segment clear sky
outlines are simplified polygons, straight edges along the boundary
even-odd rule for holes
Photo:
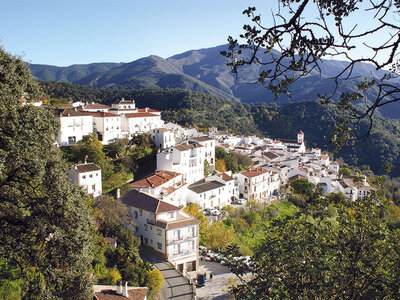
[[[96,62],[129,62],[139,58],[151,55],[157,55],[165,58],[188,50],[212,47],[226,43],[228,35],[238,35],[242,30],[243,24],[247,22],[247,17],[242,16],[242,11],[249,6],[265,7],[265,1],[221,0],[0,0],[0,44],[10,53],[22,55],[25,60],[31,63],[63,66]]]
[[[112,0],[0,0],[0,43],[9,53],[21,55],[29,63],[63,66],[96,62],[128,62],[151,55],[156,55],[166,58],[190,50],[212,47],[226,43],[229,34],[237,38],[242,31],[243,24],[249,24],[249,19],[241,14],[249,6],[256,6],[264,21],[272,21],[271,14],[272,9],[276,12],[278,0]],[[368,19],[363,15],[356,21],[359,27],[366,26]]]

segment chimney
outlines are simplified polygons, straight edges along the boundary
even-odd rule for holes
[[[126,281],[122,283],[122,296],[127,297],[129,297],[128,290],[128,282]]]
[[[87,164],[87,160],[88,156],[86,155],[85,154],[84,163],[85,164]]]
[[[116,293],[119,295],[122,295],[122,282],[121,281],[117,281],[117,289]]]
[[[147,107],[146,107],[145,110],[147,113],[149,108]]]
[[[119,199],[120,197],[120,190],[118,187],[116,190],[116,199]]]

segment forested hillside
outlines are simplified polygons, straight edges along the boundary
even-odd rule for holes
[[[149,107],[163,111],[162,116],[164,120],[177,122],[187,126],[192,125],[204,129],[213,126],[241,135],[261,135],[273,138],[293,138],[300,129],[305,132],[305,139],[308,147],[317,147],[330,151],[335,150],[329,143],[337,115],[334,106],[321,105],[317,102],[309,101],[289,103],[280,107],[276,105],[235,103],[198,92],[192,92],[183,90],[167,89],[132,90],[128,91],[123,90],[97,89],[91,87],[52,82],[41,82],[42,88],[50,97],[50,103],[62,106],[71,100],[75,101],[79,100],[89,102],[94,101],[109,104],[122,98],[130,99],[134,98],[138,107]],[[358,166],[368,165],[373,172],[379,174],[383,173],[383,164],[390,163],[394,166],[390,175],[395,176],[400,176],[400,143],[399,139],[400,127],[398,122],[377,115],[374,122],[374,127],[368,139],[357,145],[343,148],[339,152],[334,154],[336,158],[342,157],[347,164]],[[362,124],[361,130],[365,129],[366,124]]]

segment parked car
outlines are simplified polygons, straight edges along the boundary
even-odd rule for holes
[[[237,198],[235,203],[240,205],[244,205],[246,202],[246,200],[242,198],[238,198],[238,200]]]
[[[222,212],[218,209],[215,208],[210,210],[211,215],[215,216],[219,216],[221,213]]]
[[[203,213],[204,213],[205,216],[207,216],[211,215],[211,209],[204,209]]]

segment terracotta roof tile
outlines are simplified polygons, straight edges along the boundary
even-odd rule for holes
[[[160,117],[159,115],[151,113],[143,113],[137,112],[139,113],[129,113],[125,114],[125,117],[130,118],[136,118],[153,117]]]
[[[267,173],[267,172],[268,171],[261,167],[257,167],[259,168],[255,168],[251,169],[241,172],[241,174],[249,178],[254,177]]]
[[[79,172],[77,173],[83,173],[88,172],[101,170],[98,166],[92,163],[87,163],[89,164],[84,164],[74,165],[73,168]]]
[[[133,188],[147,188],[151,187],[154,188],[159,186],[180,175],[180,173],[173,172],[171,171],[164,170],[162,171],[156,172],[156,173],[145,178],[132,183],[129,185]]]

